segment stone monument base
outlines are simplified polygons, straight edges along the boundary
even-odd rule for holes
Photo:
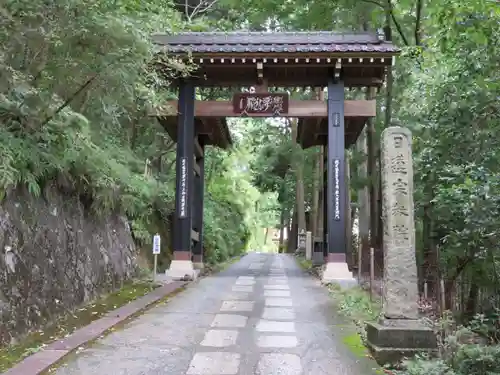
[[[418,320],[402,319],[386,319],[376,323],[368,322],[366,326],[367,334],[367,345],[373,356],[381,366],[390,363],[394,364],[406,357],[411,357],[420,352],[433,353],[437,348],[437,342],[435,334],[432,329],[426,326]]]
[[[189,260],[172,260],[169,269],[166,270],[166,275],[174,280],[186,280],[184,281],[192,280],[196,280],[199,274],[199,270],[194,268],[193,262]]]
[[[322,283],[327,284],[335,283],[340,285],[343,288],[349,288],[353,287],[357,285],[357,281],[353,276],[352,272],[349,271],[347,263],[343,262],[328,262],[323,272],[322,277]]]

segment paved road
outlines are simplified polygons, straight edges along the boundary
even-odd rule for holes
[[[202,279],[167,303],[154,308],[132,322],[122,330],[115,332],[96,342],[93,346],[70,358],[64,366],[54,372],[58,375],[81,375],[102,374],[125,375],[362,375],[374,373],[375,363],[363,358],[356,357],[341,341],[346,334],[325,289],[314,279],[303,273],[290,256],[252,253],[220,274]]]

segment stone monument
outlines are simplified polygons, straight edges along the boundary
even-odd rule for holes
[[[415,253],[415,238],[413,192],[413,176],[411,142],[411,132],[405,128],[394,126],[384,130],[382,134],[382,190],[384,239],[383,243],[384,253],[384,273],[383,306],[382,314],[379,323],[367,323],[367,337],[368,345],[377,361],[382,364],[392,362],[421,351],[433,351],[436,347],[436,339],[434,333],[419,320],[418,303],[417,269]]]
[[[299,228],[297,239],[297,249],[296,251],[298,254],[305,255],[306,249],[306,233],[305,229],[301,228],[300,230]]]
[[[311,260],[312,258],[312,249],[313,245],[312,241],[313,241],[312,237],[312,233],[313,232],[310,231],[306,232],[306,251],[305,249],[306,260]]]

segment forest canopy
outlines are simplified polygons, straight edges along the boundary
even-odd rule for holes
[[[500,199],[500,69],[500,8],[495,0],[394,1],[390,0],[333,1],[277,0],[201,0],[176,3],[162,0],[83,1],[4,0],[0,6],[0,186],[0,198],[4,199],[21,186],[40,197],[47,186],[55,185],[64,193],[77,195],[96,216],[118,211],[128,216],[138,243],[147,244],[153,232],[163,229],[173,209],[175,145],[150,112],[177,95],[169,87],[171,75],[183,73],[184,67],[156,53],[149,36],[155,32],[170,33],[185,30],[343,30],[366,31],[384,30],[386,38],[402,48],[402,53],[388,73],[387,82],[377,94],[377,116],[373,122],[373,161],[378,169],[378,138],[382,130],[396,122],[412,130],[414,139],[415,215],[420,288],[425,281],[436,296],[441,278],[451,292],[445,304],[467,322],[479,313],[494,315],[500,307]],[[236,143],[231,151],[209,149],[206,159],[205,247],[208,261],[221,261],[249,247],[264,246],[263,227],[305,227],[307,211],[317,227],[319,148],[303,150],[293,141],[296,121],[284,122],[238,119],[229,124]],[[353,219],[358,215],[358,191],[365,186],[378,186],[379,175],[372,180],[360,178],[355,171],[368,155],[349,149],[352,173],[351,190]],[[371,246],[381,247],[380,222],[370,223]],[[215,98],[228,98],[230,94],[225,88],[208,93]],[[154,64],[163,64],[170,73],[159,75]],[[314,95],[311,89],[293,91],[293,95]],[[349,93],[354,98],[363,98],[366,92]],[[452,370],[465,375],[468,369]]]

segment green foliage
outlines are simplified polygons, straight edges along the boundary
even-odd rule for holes
[[[466,286],[474,285],[493,297],[498,294],[500,273],[497,246],[499,239],[499,163],[500,159],[498,137],[492,136],[498,132],[500,123],[500,106],[498,100],[500,93],[498,62],[500,58],[499,40],[500,34],[498,5],[492,2],[484,1],[460,2],[446,1],[442,4],[432,4],[429,8],[428,33],[425,40],[427,45],[418,58],[406,59],[402,64],[412,71],[411,76],[406,78],[407,88],[401,93],[399,119],[413,127],[415,143],[416,196],[417,220],[423,220],[425,203],[431,201],[434,226],[433,240],[440,245],[440,269],[445,279],[452,280],[462,277],[466,280]],[[491,309],[491,302],[482,304],[485,309]]]
[[[148,9],[134,7],[134,13],[130,13],[133,3],[123,3],[121,7],[109,7],[108,3],[98,2],[82,7],[80,2],[70,0],[48,6],[44,2],[8,1],[2,8],[7,33],[0,34],[1,51],[0,68],[2,78],[0,108],[0,117],[3,125],[0,131],[0,189],[6,192],[24,184],[35,195],[40,195],[46,185],[56,183],[65,194],[78,194],[87,208],[97,215],[106,215],[116,211],[124,212],[133,220],[137,235],[141,236],[141,223],[149,216],[158,197],[166,195],[170,199],[172,194],[166,194],[166,187],[160,186],[152,178],[143,175],[145,155],[133,151],[127,136],[131,125],[138,126],[148,122],[147,108],[154,105],[162,95],[147,84],[156,74],[146,68],[152,57],[152,46],[149,41],[149,32],[164,23],[145,23],[140,19]],[[162,15],[169,14],[167,8]]]
[[[485,336],[481,333],[488,332],[496,332],[495,321],[490,321],[481,316],[477,316],[468,327],[462,326],[443,336],[443,331],[440,332],[443,338],[439,346],[439,358],[434,359],[430,359],[425,356],[419,356],[412,360],[403,363],[403,370],[394,372],[397,375],[413,375],[434,374],[439,375],[443,374],[450,375],[493,375],[500,374],[500,348],[496,336]],[[450,321],[443,321],[440,327],[450,327]],[[488,343],[496,340],[496,344],[490,345],[485,345]],[[483,332],[478,334],[478,329]]]
[[[155,232],[165,233],[174,204],[174,145],[156,119],[149,115],[167,99],[176,95],[167,89],[172,76],[188,72],[189,68],[170,61],[168,56],[157,55],[150,40],[151,33],[170,32],[187,28],[208,27],[201,19],[190,25],[184,24],[170,1],[152,0],[141,2],[126,0],[115,2],[92,1],[84,6],[77,0],[66,0],[49,4],[43,1],[8,0],[0,6],[2,25],[0,32],[0,184],[0,199],[20,186],[25,186],[36,196],[42,195],[46,187],[55,186],[64,194],[77,195],[91,215],[105,216],[114,213],[126,214],[132,226],[134,238],[146,248]],[[221,261],[243,250],[250,236],[248,212],[249,203],[245,198],[249,189],[258,195],[249,182],[235,186],[231,178],[242,179],[244,174],[214,171],[207,182],[206,223],[206,247],[209,261]],[[208,175],[212,164],[216,165],[225,155],[209,152],[206,159]]]

